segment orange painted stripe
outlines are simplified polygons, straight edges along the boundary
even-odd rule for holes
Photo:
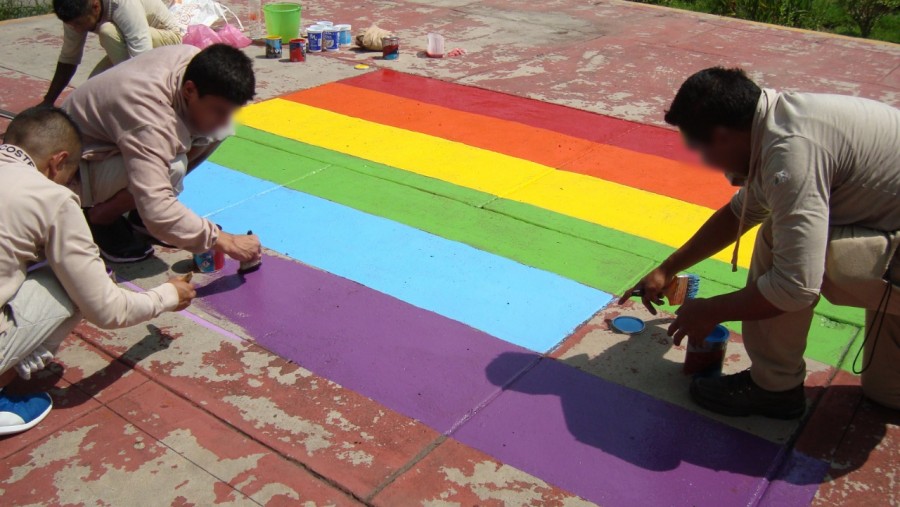
[[[706,168],[657,156],[599,143],[512,121],[467,112],[338,83],[326,85],[290,94],[285,99],[349,116],[446,139],[568,171],[591,176],[714,209],[726,203],[734,191],[723,178]]]

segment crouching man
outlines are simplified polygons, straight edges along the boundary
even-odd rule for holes
[[[77,196],[65,186],[77,172],[81,151],[81,140],[77,127],[60,109],[40,107],[24,111],[10,124],[0,149],[0,248],[0,435],[16,433],[32,428],[50,412],[52,402],[46,393],[23,396],[5,395],[2,389],[18,375],[26,379],[49,363],[61,342],[83,318],[102,328],[128,327],[153,318],[164,312],[183,309],[188,306],[195,295],[194,287],[178,278],[142,293],[135,293],[119,288],[111,279],[93,241]]]
[[[239,50],[219,43],[202,50],[184,45],[158,48],[127,61],[91,79],[75,91],[64,102],[62,106],[84,133],[85,148],[80,174],[80,193],[95,240],[106,259],[115,262],[135,262],[147,257],[154,251],[143,236],[148,235],[163,243],[195,253],[215,249],[241,262],[259,260],[261,248],[258,238],[252,235],[233,235],[219,230],[212,222],[197,215],[178,200],[185,175],[204,160],[231,131],[232,115],[255,96],[255,79],[251,60]],[[128,221],[122,215],[130,212]]]
[[[805,408],[803,387],[806,371],[803,357],[816,305],[821,294],[834,304],[866,308],[866,317],[861,380],[864,393],[878,403],[900,410],[900,151],[900,111],[882,103],[854,97],[762,90],[739,69],[710,68],[693,75],[681,86],[664,120],[680,129],[689,147],[701,153],[705,162],[723,172],[741,189],[686,243],[637,285],[645,294],[644,303],[650,305],[673,276],[730,245],[752,227],[760,223],[745,289],[711,298],[693,300],[681,307],[669,331],[678,344],[685,336],[699,344],[720,321],[742,321],[744,345],[752,362],[750,370],[721,378],[696,378],[690,386],[692,398],[703,407],[722,414],[740,416],[755,414],[779,418],[801,417]]]

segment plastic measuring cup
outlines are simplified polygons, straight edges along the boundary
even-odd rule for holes
[[[284,44],[289,44],[290,40],[298,37],[301,23],[301,5],[297,3],[281,2],[266,4],[263,8],[265,20],[266,32],[270,35],[277,35],[281,37]]]
[[[721,375],[729,336],[729,330],[721,325],[717,325],[710,335],[706,337],[702,345],[695,346],[688,342],[683,371],[687,375],[716,377]]]
[[[433,58],[442,58],[444,55],[444,38],[442,35],[434,33],[428,33],[427,38],[427,45],[426,56]]]

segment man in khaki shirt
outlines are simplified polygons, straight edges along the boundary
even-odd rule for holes
[[[742,320],[744,345],[753,363],[749,371],[719,378],[697,378],[691,384],[691,396],[701,406],[720,413],[739,416],[755,414],[781,418],[801,417],[806,406],[802,387],[806,372],[803,357],[815,307],[821,294],[835,304],[866,308],[866,326],[861,365],[863,391],[869,398],[888,407],[900,408],[900,159],[900,111],[885,104],[860,98],[820,94],[782,93],[760,88],[738,69],[709,68],[694,75],[682,85],[666,115],[666,122],[679,127],[689,147],[701,153],[706,163],[722,171],[741,189],[685,244],[635,286],[643,291],[646,306],[658,301],[663,287],[678,273],[736,242],[734,256],[736,260],[740,237],[753,226],[761,224],[752,258],[747,286],[743,290],[707,299],[695,299],[682,306],[669,330],[678,345],[686,335],[691,343],[701,343],[717,323]]]
[[[74,75],[81,61],[88,33],[93,32],[98,35],[100,44],[106,52],[106,56],[97,65],[90,75],[94,76],[128,59],[160,46],[180,44],[182,39],[180,28],[162,0],[54,0],[53,5],[57,17],[64,23],[63,42],[55,73],[42,105],[53,105]]]
[[[128,327],[153,318],[164,312],[182,309],[189,305],[196,292],[190,284],[178,278],[142,293],[135,293],[118,287],[111,279],[93,241],[77,196],[65,186],[78,170],[82,145],[76,125],[58,108],[39,107],[24,111],[11,122],[0,147],[0,244],[0,435],[24,431],[34,426],[49,412],[52,405],[49,396],[43,393],[21,397],[4,394],[2,389],[18,375],[26,379],[49,363],[61,342],[83,318],[102,328]]]
[[[62,106],[84,133],[85,147],[80,177],[81,199],[96,241],[105,259],[116,262],[134,262],[147,257],[154,250],[141,238],[146,233],[164,243],[196,253],[215,249],[241,262],[259,259],[262,249],[255,235],[235,235],[222,231],[210,221],[199,216],[178,200],[185,175],[204,160],[231,131],[231,119],[238,109],[252,99],[255,92],[255,80],[251,60],[239,50],[223,44],[216,44],[202,50],[186,45],[161,47],[129,60],[89,80],[67,97]],[[129,212],[131,221],[127,222],[122,215]]]

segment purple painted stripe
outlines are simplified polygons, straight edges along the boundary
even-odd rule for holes
[[[780,466],[781,448],[775,444],[633,390],[609,382],[552,359],[543,359],[530,371],[514,382],[496,399],[459,428],[452,436],[509,464],[600,504],[610,506],[654,505],[744,506],[754,503],[768,484],[767,480]],[[785,477],[777,484],[781,505],[807,505],[823,475],[821,471],[809,466],[808,473]],[[503,383],[508,365],[527,363],[538,357],[531,353],[508,353],[497,357],[487,368],[487,376],[497,384]]]
[[[261,269],[244,277],[234,274],[224,275],[198,291],[201,306],[244,328],[262,346],[328,379],[369,397],[392,409],[423,422],[441,432],[447,432],[471,410],[500,390],[484,376],[485,367],[498,355],[512,352],[521,353],[525,350],[458,322],[411,305],[353,282],[299,263],[275,257],[265,257]],[[523,363],[506,365],[496,374],[509,381],[535,361],[535,357],[522,355]],[[235,266],[229,262],[222,273],[235,273]]]
[[[830,467],[829,463],[810,457],[792,449],[778,477],[768,484],[760,499],[756,505],[760,506],[809,505],[814,499],[817,489],[812,487],[797,487],[796,484],[817,484],[821,482]]]
[[[239,336],[204,319],[186,310],[182,310],[177,313],[186,317],[201,326],[219,334],[230,341],[241,343],[245,343],[245,340]],[[136,292],[142,292],[145,290],[137,285],[129,281],[117,277],[119,283]]]

